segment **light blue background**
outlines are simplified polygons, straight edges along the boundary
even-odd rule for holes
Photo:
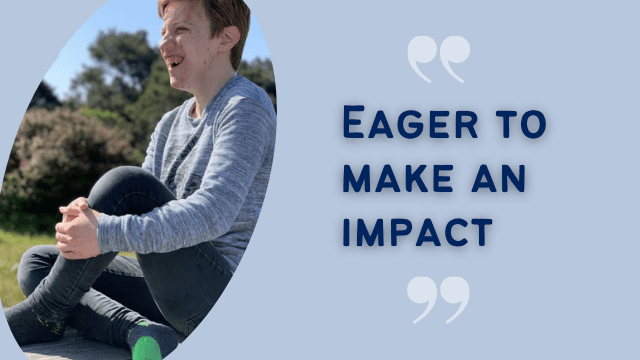
[[[638,357],[638,274],[637,191],[638,117],[638,7],[628,0],[593,6],[582,2],[537,1],[526,4],[503,1],[418,2],[402,0],[375,6],[369,1],[252,1],[248,1],[268,42],[278,86],[278,137],[275,163],[265,205],[250,246],[231,284],[203,324],[173,355],[170,359],[215,358],[343,359],[486,358],[504,359],[631,358]],[[43,1],[5,4],[3,95],[0,99],[5,114],[0,135],[0,159],[6,159],[31,94],[68,38],[105,1],[61,0],[55,3]],[[427,115],[429,110],[471,110],[478,114],[478,138],[433,140],[423,135],[415,140],[396,139],[350,140],[342,138],[342,107],[348,103],[367,106],[359,118],[369,125],[377,110],[384,110],[393,126],[401,111],[412,109]],[[359,167],[367,162],[377,175],[384,164],[392,164],[400,182],[404,165],[426,164],[425,181],[430,190],[432,164],[453,164],[452,194],[418,193],[341,193],[343,164]],[[438,58],[419,67],[433,82],[429,84],[418,77],[407,62],[407,44],[416,35],[429,35],[439,44],[449,35],[465,36],[472,48],[468,61],[451,66],[466,83],[460,84],[446,72]],[[417,324],[412,323],[426,308],[408,300],[407,283],[415,276],[429,276],[438,284],[449,275],[466,278],[472,293],[467,309],[448,325],[444,323],[458,308],[439,298],[430,314]],[[355,248],[342,246],[342,219],[388,219],[401,216],[413,220],[414,232],[395,247]],[[492,218],[485,247],[414,246],[422,219],[432,218],[442,241],[445,223],[452,218]],[[500,165],[526,165],[526,193],[473,193],[469,192],[479,164],[488,164],[497,182]],[[512,120],[512,138],[502,139],[501,120],[495,117],[495,110],[516,110],[520,115],[531,109],[541,110],[547,118],[547,133],[537,141],[524,138]],[[9,331],[4,317],[0,317],[3,358],[24,358]],[[471,230],[458,234],[473,238]]]

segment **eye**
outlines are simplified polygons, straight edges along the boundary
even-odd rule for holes
[[[187,31],[188,29],[184,27],[179,27],[177,28],[176,29],[176,33],[181,33]]]

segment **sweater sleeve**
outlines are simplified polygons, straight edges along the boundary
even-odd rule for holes
[[[254,100],[245,98],[234,98],[221,114],[217,124],[215,143],[200,188],[187,198],[172,201],[146,214],[138,215],[112,216],[104,214],[99,217],[98,230],[98,241],[102,253],[118,251],[134,251],[142,254],[157,252],[162,253],[196,245],[202,242],[214,240],[227,232],[232,225],[239,212],[270,147],[275,138],[275,124],[269,112],[259,103]],[[150,159],[145,159],[146,166]]]

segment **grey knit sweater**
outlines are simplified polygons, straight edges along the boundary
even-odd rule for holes
[[[268,95],[260,88],[245,78],[237,76],[229,81],[210,102],[199,119],[188,117],[189,111],[195,100],[191,98],[181,106],[166,114],[158,124],[152,136],[142,168],[150,172],[169,188],[178,200],[170,202],[144,215],[113,216],[101,214],[98,224],[98,241],[102,253],[117,251],[134,251],[138,253],[167,252],[209,241],[231,262],[234,270],[244,253],[259,216],[268,184],[274,152],[276,128],[276,115]]]

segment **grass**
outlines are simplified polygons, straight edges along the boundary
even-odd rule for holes
[[[20,259],[25,251],[34,246],[42,244],[56,244],[56,238],[44,235],[31,236],[0,230],[0,297],[3,307],[8,307],[16,304],[25,299],[17,283],[17,271]]]
[[[26,298],[22,293],[17,282],[17,271],[22,254],[31,247],[43,244],[56,245],[56,237],[44,235],[26,235],[0,229],[0,297],[3,308],[15,305]],[[120,255],[135,257],[135,253],[120,253]]]

